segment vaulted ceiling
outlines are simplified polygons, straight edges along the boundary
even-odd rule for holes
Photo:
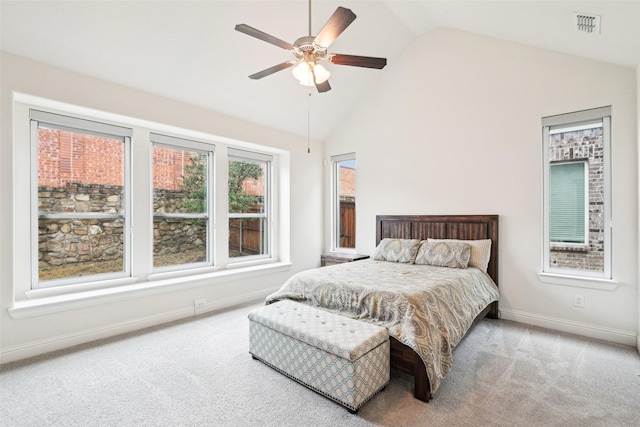
[[[311,3],[311,31],[316,34],[338,6],[350,8],[358,17],[330,47],[331,52],[388,58],[387,69],[375,70],[330,64],[332,91],[321,94],[298,84],[288,69],[258,80],[251,80],[247,76],[293,58],[290,52],[234,30],[236,24],[244,23],[290,43],[309,33],[308,1],[217,1],[3,1],[0,9],[2,50],[110,81],[301,135],[307,135],[308,110],[311,118],[310,132],[314,139],[323,140],[347,114],[365,91],[376,91],[376,85],[414,39],[438,27],[448,27],[634,68],[640,66],[640,0],[612,1],[348,1],[316,0]],[[600,16],[602,30],[597,34],[580,33],[574,29],[574,12]]]

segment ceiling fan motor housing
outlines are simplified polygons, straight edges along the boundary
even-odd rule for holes
[[[298,39],[294,42],[294,50],[293,52],[297,59],[302,59],[306,62],[314,62],[318,59],[323,59],[326,55],[327,49],[314,43],[315,37],[311,36],[305,36]]]

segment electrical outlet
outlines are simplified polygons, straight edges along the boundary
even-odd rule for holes
[[[197,308],[201,308],[205,306],[206,304],[206,298],[199,298],[194,300],[194,307]]]
[[[574,298],[574,306],[577,307],[583,308],[585,303],[584,296],[580,295],[575,295]]]

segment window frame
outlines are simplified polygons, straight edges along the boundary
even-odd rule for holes
[[[132,206],[131,201],[131,145],[132,129],[99,121],[88,120],[83,118],[44,111],[34,108],[29,108],[30,168],[31,183],[30,188],[30,231],[31,277],[30,290],[36,290],[66,286],[89,282],[98,282],[131,277],[131,256],[132,252],[131,225]],[[53,213],[41,214],[38,208],[39,202],[39,124],[47,125],[55,129],[73,131],[80,133],[122,140],[123,144],[123,174],[124,210],[123,214],[111,213]],[[123,232],[123,271],[40,281],[39,276],[39,218],[45,218],[50,219],[71,219],[122,218],[124,223]]]
[[[542,118],[543,150],[543,201],[542,270],[539,274],[540,279],[545,282],[566,285],[610,290],[610,284],[584,284],[588,281],[597,282],[613,282],[612,261],[612,229],[613,221],[612,210],[611,115],[611,106],[597,108]],[[603,200],[602,204],[603,212],[603,272],[553,267],[550,262],[550,252],[553,247],[550,236],[549,181],[549,172],[551,165],[549,149],[551,135],[555,133],[588,129],[601,126],[603,130]],[[587,236],[589,235],[589,217],[586,218]],[[572,246],[568,242],[562,246]],[[589,204],[589,197],[584,203]],[[583,246],[589,246],[588,242]]]
[[[340,245],[341,237],[341,223],[340,200],[340,164],[349,161],[357,162],[356,156],[355,152],[354,152],[331,156],[331,209],[332,227],[331,238],[331,250],[335,252],[350,253],[356,253],[355,241],[353,248],[343,247]],[[358,224],[356,223],[354,227]]]
[[[14,230],[24,230],[13,236],[13,305],[8,312],[14,320],[67,310],[71,308],[88,307],[99,301],[110,301],[157,294],[180,289],[216,285],[266,274],[286,272],[291,268],[290,214],[290,193],[291,150],[235,139],[173,125],[16,92],[13,97],[13,148],[15,164],[24,166],[13,169],[11,181],[14,197]],[[37,289],[31,289],[32,271],[33,193],[32,154],[30,113],[33,109],[51,113],[130,129],[132,134],[130,144],[131,196],[131,252],[130,277],[105,280],[96,280],[92,277],[75,284]],[[152,132],[173,135],[215,145],[214,166],[216,191],[213,216],[214,228],[212,233],[214,266],[154,274],[152,264],[153,225],[152,220],[152,152],[148,134]],[[250,262],[229,263],[227,257],[228,240],[226,219],[227,211],[227,151],[230,149],[264,153],[273,157],[271,184],[271,257]]]
[[[206,158],[207,176],[205,180],[207,185],[206,194],[206,213],[202,214],[188,213],[157,213],[151,207],[151,221],[152,233],[155,218],[159,217],[172,218],[195,219],[205,219],[207,223],[206,254],[206,260],[201,262],[195,262],[168,266],[156,267],[154,264],[154,243],[152,240],[151,247],[152,268],[153,274],[188,270],[205,267],[214,266],[214,250],[215,246],[214,233],[214,203],[216,190],[214,184],[214,178],[215,173],[214,166],[215,145],[209,144],[180,137],[171,136],[154,132],[150,132],[149,137],[152,153],[152,176],[154,176],[153,150],[156,146],[174,149],[188,150],[204,154]],[[151,199],[153,203],[155,189],[153,179],[151,181]]]
[[[274,244],[273,195],[273,179],[274,155],[259,152],[228,147],[227,152],[227,166],[233,159],[246,162],[261,163],[266,163],[264,182],[265,188],[263,206],[263,212],[259,213],[239,213],[227,212],[227,231],[230,235],[229,225],[230,219],[248,219],[255,218],[265,222],[266,225],[264,241],[261,245],[264,249],[264,254],[251,255],[239,257],[231,257],[227,250],[227,262],[230,264],[237,264],[245,262],[252,262],[262,260],[268,260],[273,258]],[[226,195],[228,199],[228,185]]]

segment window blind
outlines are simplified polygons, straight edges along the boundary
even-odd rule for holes
[[[586,243],[586,222],[587,215],[586,211],[587,165],[584,161],[567,163],[551,164],[549,180],[550,188],[549,200],[550,216],[550,241],[564,243]]]

